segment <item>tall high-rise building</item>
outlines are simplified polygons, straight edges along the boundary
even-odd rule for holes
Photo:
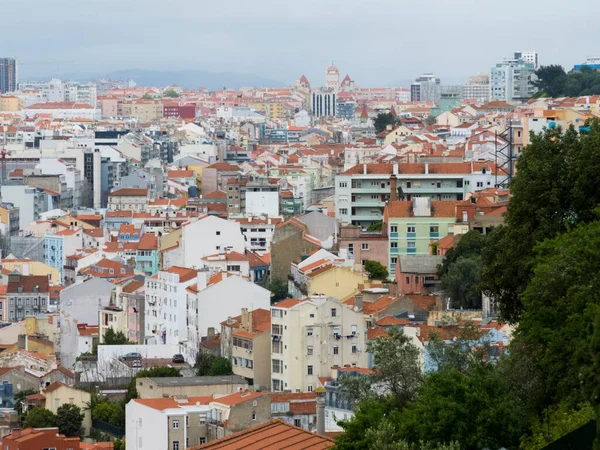
[[[516,51],[513,56],[515,60],[521,60],[527,63],[532,64],[533,64],[536,70],[539,66],[538,60],[538,56],[537,52],[533,51]]]
[[[440,79],[435,77],[432,73],[424,73],[421,77],[417,78],[411,86],[411,101],[439,101],[441,91],[440,84]]]
[[[0,58],[0,93],[13,92],[17,90],[17,61],[13,58]]]
[[[311,111],[313,115],[317,117],[336,116],[336,95],[335,91],[331,90],[314,90],[311,95]]]
[[[520,59],[506,59],[491,69],[490,80],[491,87],[490,92],[490,96],[492,100],[503,100],[507,102],[520,101],[525,101],[531,98],[537,90],[533,84],[535,77],[535,65]]]

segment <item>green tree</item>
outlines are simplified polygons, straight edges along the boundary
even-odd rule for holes
[[[142,98],[142,99],[147,100],[153,100],[154,97],[148,93],[145,93]]]
[[[471,257],[460,257],[449,266],[447,271],[441,276],[441,286],[445,295],[449,297],[453,308],[480,309],[482,304],[481,279],[481,257],[477,256]]]
[[[209,375],[215,357],[212,353],[206,352],[200,349],[196,355],[196,360],[194,366],[196,370],[198,376],[205,376]]]
[[[441,277],[448,271],[452,264],[462,257],[475,257],[480,256],[486,242],[486,237],[477,231],[471,230],[465,234],[456,236],[455,243],[458,239],[458,243],[447,251],[441,264],[438,268],[438,276]]]
[[[56,425],[59,429],[59,432],[68,437],[82,436],[82,426],[84,415],[79,407],[73,404],[63,404],[57,409],[56,420]]]
[[[121,439],[117,439],[113,442],[114,448],[114,450],[126,450],[125,441]]]
[[[395,126],[400,121],[390,113],[381,113],[376,116],[374,122],[374,126],[377,133],[384,131],[388,125]]]
[[[429,126],[432,125],[436,124],[436,117],[432,115],[430,115],[424,120],[425,124]]]
[[[536,244],[555,237],[580,223],[586,223],[596,219],[596,208],[600,201],[600,192],[597,188],[600,174],[600,127],[597,122],[592,122],[587,133],[578,134],[572,127],[564,132],[558,128],[547,130],[541,134],[531,136],[531,142],[523,151],[517,162],[517,173],[510,185],[512,195],[505,217],[504,225],[496,228],[488,238],[482,252],[483,263],[482,280],[482,289],[495,300],[503,319],[517,323],[524,309],[522,296],[532,276]]]
[[[178,98],[180,97],[178,93],[174,90],[172,89],[168,89],[170,90],[165,91],[163,95],[165,97],[174,98]]]
[[[22,423],[25,418],[26,412],[23,412],[23,402],[26,396],[34,394],[39,393],[39,391],[34,389],[28,389],[26,390],[22,390],[14,394],[14,410],[16,411],[19,418],[19,422]]]
[[[578,227],[553,239],[545,241],[536,247],[536,255],[533,265],[533,276],[523,295],[523,302],[525,306],[514,340],[514,348],[510,348],[515,358],[524,358],[532,354],[539,382],[545,389],[544,398],[540,398],[539,408],[557,404],[564,400],[577,404],[587,400],[585,393],[581,389],[582,377],[594,370],[594,356],[590,351],[593,334],[593,325],[600,303],[600,260],[600,220]]]
[[[370,397],[379,398],[390,396],[399,408],[413,400],[422,380],[421,366],[419,360],[419,350],[411,343],[410,338],[396,329],[390,329],[387,336],[383,336],[371,341],[367,344],[367,352],[373,354],[373,372],[368,375],[357,377],[342,377],[340,381],[340,392],[354,402],[358,402]]]
[[[354,416],[349,420],[341,420],[337,423],[344,428],[344,433],[336,437],[335,450],[365,450],[370,448],[371,441],[367,439],[366,431],[375,428],[386,418],[395,423],[399,421],[398,417],[400,412],[394,399],[390,397],[381,399],[368,397],[359,403],[354,411]]]
[[[115,332],[115,330],[111,327],[109,327],[104,334],[103,344],[108,345],[131,345],[132,343],[127,338],[124,333],[125,332],[119,331]]]
[[[212,361],[210,369],[208,375],[212,376],[233,375],[232,369],[232,365],[230,360],[224,357],[216,356]]]
[[[590,352],[593,362],[591,367],[583,371],[583,375],[585,383],[585,387],[586,395],[594,409],[597,421],[596,426],[597,426],[596,437],[594,444],[594,450],[600,450],[600,419],[600,392],[600,311],[597,311],[594,326],[594,331],[590,345]]]
[[[389,273],[386,267],[378,261],[372,260],[368,260],[370,261],[366,261],[364,266],[366,271],[369,273],[369,277],[372,279],[387,280],[389,276]]]
[[[35,407],[28,412],[24,422],[24,427],[41,428],[46,428],[55,427],[57,419],[55,415],[50,410],[40,407]]]
[[[466,449],[499,448],[516,448],[523,430],[524,421],[516,398],[506,384],[504,374],[496,365],[483,362],[479,362],[462,371],[454,368],[429,373],[419,392],[418,400],[408,405],[400,417],[399,436],[412,442],[426,441],[440,444],[457,441]]]
[[[182,376],[179,369],[172,367],[153,367],[155,368],[141,370],[130,381],[126,395],[125,403],[128,403],[130,400],[138,397],[136,386],[136,382],[137,378],[150,377],[148,378],[157,377],[180,377]]]
[[[521,437],[521,450],[540,450],[556,440],[582,426],[594,419],[594,411],[592,407],[588,405],[580,405],[579,407],[573,408],[565,402],[558,405],[550,407],[539,416],[534,418],[530,433]]]
[[[287,284],[286,282],[278,278],[273,278],[269,284],[267,289],[272,292],[271,299],[271,303],[273,303],[284,299],[289,296]]]
[[[567,75],[563,67],[559,65],[549,65],[547,66],[541,66],[536,72],[536,78],[533,82],[534,85],[538,90],[536,97],[546,96],[549,97],[560,97],[564,91],[564,87],[567,80]]]
[[[383,221],[379,220],[371,224],[367,229],[367,231],[381,231],[383,225]]]

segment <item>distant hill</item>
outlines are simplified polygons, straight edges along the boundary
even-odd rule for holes
[[[132,79],[140,86],[166,86],[178,83],[182,88],[193,89],[204,87],[210,90],[222,89],[224,87],[236,89],[243,86],[264,87],[286,87],[287,83],[251,74],[224,72],[213,72],[202,70],[164,70],[126,69],[107,73],[88,73],[74,72],[55,74],[29,76],[25,75],[20,78],[24,80],[48,80],[52,78],[58,78],[64,80],[73,80],[83,82],[105,78],[116,80]]]
[[[284,83],[256,75],[239,73],[221,72],[223,73],[199,70],[162,71],[152,70],[129,69],[112,72],[98,77],[107,78],[117,80],[128,79],[132,79],[140,86],[167,86],[173,84],[178,84],[183,88],[196,89],[202,86],[210,90],[222,89],[224,87],[237,89],[242,86],[269,87],[282,87],[287,85]]]

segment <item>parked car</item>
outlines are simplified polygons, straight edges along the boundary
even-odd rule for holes
[[[175,354],[174,356],[173,354],[172,362],[175,363],[184,363],[185,361],[184,356],[181,354]]]
[[[141,360],[142,358],[141,354],[137,352],[131,352],[121,356],[120,360],[121,359],[123,361],[128,361]]]
[[[142,361],[139,359],[135,359],[137,360],[133,360],[132,363],[131,367],[134,368],[142,368]]]

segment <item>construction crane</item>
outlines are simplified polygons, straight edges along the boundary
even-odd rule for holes
[[[7,154],[6,146],[8,130],[8,126],[5,125],[3,129],[4,133],[3,134],[3,141],[2,148],[0,151],[0,186],[7,184],[7,164],[6,160]]]

